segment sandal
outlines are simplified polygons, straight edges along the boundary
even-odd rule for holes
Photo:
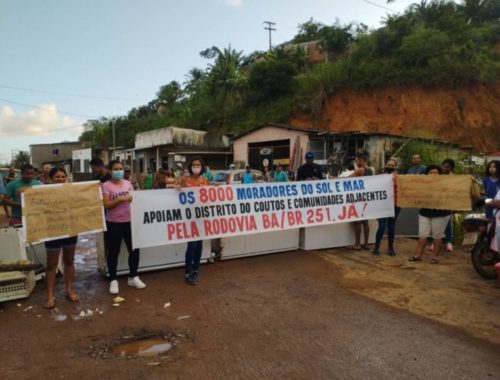
[[[349,246],[347,249],[349,250],[360,251],[362,250],[361,246]]]
[[[365,244],[363,244],[362,246],[361,244],[361,249],[366,250],[370,250],[369,246]]]
[[[407,260],[413,262],[420,261],[421,261],[421,258],[414,256],[411,257]]]
[[[71,294],[66,294],[66,299],[72,302],[78,302],[80,299],[78,295],[73,293]]]
[[[53,309],[55,306],[55,297],[51,298],[53,299],[47,301],[44,305],[44,308],[47,309]]]

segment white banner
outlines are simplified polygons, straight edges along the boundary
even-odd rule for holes
[[[131,204],[132,239],[134,249],[191,241],[297,228],[394,216],[394,201],[393,180],[391,174],[365,177],[342,179],[281,183],[267,183],[198,187],[194,188],[139,191],[133,192],[133,200]]]

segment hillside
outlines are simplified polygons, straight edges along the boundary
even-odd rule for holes
[[[330,97],[324,106],[320,121],[314,122],[307,114],[296,114],[288,121],[291,125],[304,128],[314,128],[335,131],[352,131],[377,132],[427,138],[433,138],[466,146],[471,146],[483,152],[496,150],[500,145],[500,84],[494,87],[476,86],[455,90],[420,88],[390,88],[375,90],[342,90]]]

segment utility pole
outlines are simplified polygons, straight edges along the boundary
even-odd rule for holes
[[[113,146],[112,151],[112,160],[116,159],[115,158],[115,151],[116,147],[115,142],[115,131],[116,117],[113,117],[112,120],[112,142]]]
[[[269,50],[270,52],[272,48],[272,44],[271,35],[272,31],[276,31],[278,29],[273,28],[276,24],[276,23],[269,21],[264,21],[263,23],[267,25],[264,29],[269,31]]]

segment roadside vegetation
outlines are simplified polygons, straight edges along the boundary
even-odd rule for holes
[[[112,123],[116,124],[116,146],[133,147],[135,133],[173,125],[180,127],[236,135],[265,122],[284,123],[297,111],[309,114],[313,119],[318,118],[327,99],[338,91],[347,89],[362,90],[391,86],[396,87],[422,86],[426,87],[455,88],[473,85],[497,85],[500,73],[500,2],[496,0],[466,0],[459,3],[443,0],[423,1],[412,5],[402,14],[388,15],[379,29],[370,30],[364,24],[326,25],[311,19],[298,26],[298,32],[289,43],[278,46],[268,52],[253,52],[247,56],[230,46],[226,48],[210,47],[199,54],[208,61],[206,68],[193,68],[187,72],[184,83],[173,81],[161,87],[151,102],[131,109],[128,114],[113,120],[105,118],[88,121],[80,140],[93,147],[112,146]],[[316,42],[325,58],[319,63],[311,63],[303,44]]]

